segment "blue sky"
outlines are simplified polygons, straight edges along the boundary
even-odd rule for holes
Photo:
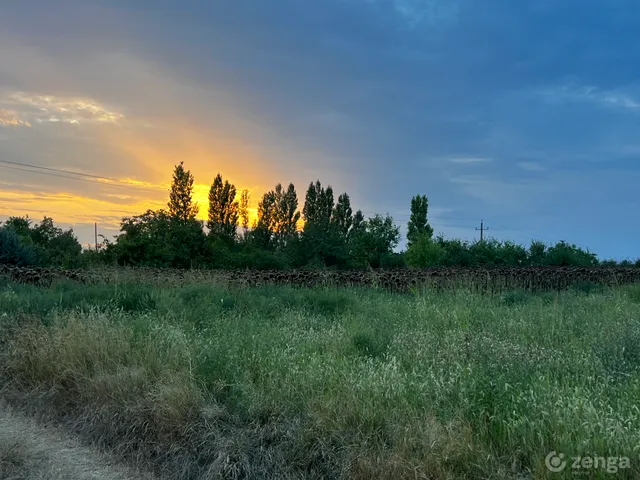
[[[29,213],[35,219],[47,211],[63,224],[73,225],[83,241],[90,241],[94,220],[105,234],[116,234],[118,216],[162,205],[172,165],[182,160],[194,172],[201,196],[218,171],[241,188],[250,187],[254,201],[277,182],[294,182],[302,201],[307,184],[317,179],[351,195],[354,206],[368,213],[389,213],[404,227],[411,195],[427,194],[435,232],[467,239],[478,238],[475,229],[483,217],[492,237],[527,243],[533,238],[549,242],[565,240],[590,249],[604,258],[640,258],[637,187],[640,175],[640,4],[631,1],[549,0],[527,1],[486,0],[333,0],[135,1],[26,1],[3,6],[0,22],[0,159],[114,178],[131,185],[130,189],[0,168],[0,215]]]

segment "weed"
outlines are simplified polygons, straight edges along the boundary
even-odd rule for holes
[[[636,405],[640,392],[640,289],[632,285],[616,291],[581,289],[537,296],[514,290],[495,298],[465,291],[435,293],[429,290],[402,295],[368,289],[302,288],[266,286],[248,289],[202,284],[163,287],[155,284],[33,287],[8,282],[0,294],[1,333],[0,368],[12,388],[22,391],[26,399],[47,398],[47,404],[88,440],[154,466],[172,478],[388,478],[546,478],[545,457],[552,449],[570,455],[631,455],[640,443],[640,419]],[[639,465],[618,472],[623,479],[640,477]]]

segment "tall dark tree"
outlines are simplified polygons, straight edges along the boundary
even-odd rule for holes
[[[353,222],[353,212],[350,203],[350,199],[347,193],[343,193],[338,198],[338,200],[333,210],[331,222],[340,237],[346,239]]]
[[[182,161],[180,164],[175,166],[170,193],[170,198],[168,204],[168,213],[171,218],[184,222],[195,219],[199,209],[197,204],[193,202],[192,196],[193,188],[194,178],[189,170],[185,169]]]
[[[243,231],[243,235],[246,236],[248,231],[249,225],[249,204],[250,198],[248,189],[243,189],[241,193],[238,209],[238,213],[241,224]]]
[[[252,236],[262,248],[283,248],[296,235],[298,222],[300,218],[300,214],[297,209],[298,205],[297,195],[293,184],[289,184],[288,188],[284,190],[281,184],[277,184],[274,190],[265,193],[258,206],[258,218],[255,224]]]
[[[339,231],[333,219],[334,215],[334,199],[332,186],[322,187],[320,180],[310,184],[307,190],[303,209],[304,225],[302,236],[302,247],[307,262],[327,266],[342,264],[346,254],[345,239],[340,236]],[[340,222],[342,227],[347,220],[347,207],[344,196],[340,206],[341,212],[345,215]]]
[[[258,205],[257,220],[255,220],[251,237],[255,244],[261,248],[267,249],[272,246],[272,237],[277,223],[276,214],[276,197],[274,191],[269,191],[264,194]]]
[[[375,216],[365,221],[359,222],[357,229],[353,230],[349,245],[350,251],[350,259],[355,267],[371,267],[376,268],[380,267],[385,258],[391,256],[400,239],[399,227],[394,222],[392,217],[388,215],[383,217],[377,213]]]
[[[415,195],[411,201],[411,213],[407,228],[407,243],[409,247],[422,236],[425,236],[430,239],[433,235],[433,228],[429,225],[427,217],[428,211],[428,200],[426,195]]]
[[[366,226],[364,216],[361,210],[358,210],[354,215],[353,217],[351,233],[356,232],[363,230]]]
[[[327,229],[330,223],[334,205],[333,191],[331,185],[324,189],[318,179],[315,184],[311,183],[308,188],[305,199],[305,203],[303,209],[303,216],[305,223],[305,230],[312,228],[319,228],[323,230]]]
[[[275,207],[274,213],[275,219],[274,231],[277,245],[280,247],[284,247],[290,239],[296,235],[298,222],[300,219],[300,213],[298,210],[298,200],[294,185],[291,182],[286,190],[283,189],[281,184],[277,184],[274,191]]]
[[[208,198],[209,202],[207,227],[210,235],[219,237],[224,240],[230,243],[234,241],[236,236],[236,231],[239,215],[239,204],[235,201],[236,191],[236,187],[228,182],[223,180],[220,174],[218,174],[211,185]]]

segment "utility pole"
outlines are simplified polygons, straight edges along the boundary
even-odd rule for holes
[[[95,247],[96,253],[98,250],[98,241],[97,226],[97,222],[95,222],[94,225],[94,233],[95,243]]]
[[[483,235],[484,231],[488,231],[490,229],[484,227],[483,220],[481,220],[481,223],[480,228],[474,228],[478,231],[479,229],[480,233],[480,242],[484,241],[483,240]]]

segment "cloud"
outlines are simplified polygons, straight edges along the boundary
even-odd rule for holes
[[[536,162],[518,162],[517,165],[520,168],[527,171],[534,172],[538,172],[546,170],[546,168],[540,164]]]
[[[411,30],[421,27],[437,27],[450,26],[456,22],[460,9],[458,0],[341,0],[356,4],[366,4],[379,12],[381,16],[388,17],[389,12],[394,14]]]
[[[12,110],[0,109],[0,126],[19,127],[31,127],[31,125],[28,121],[24,120],[19,117],[17,112]]]
[[[170,179],[172,166],[183,159],[196,176],[198,200],[205,209],[207,186],[218,171],[240,188],[251,186],[254,202],[277,182],[295,182],[301,203],[305,186],[316,178],[350,194],[355,209],[395,213],[399,222],[406,220],[411,195],[426,194],[434,208],[451,208],[456,214],[514,227],[535,225],[551,239],[560,235],[590,242],[599,234],[605,250],[614,251],[616,238],[566,221],[581,215],[587,193],[601,195],[600,218],[614,219],[623,204],[609,199],[637,189],[628,172],[634,169],[637,146],[638,78],[637,52],[640,47],[640,21],[630,0],[587,2],[578,0],[509,2],[502,0],[368,0],[200,2],[185,0],[178,11],[165,1],[151,9],[151,2],[118,0],[88,2],[37,0],[11,3],[0,17],[0,125],[2,159],[161,185]],[[142,212],[153,202],[165,203],[167,191],[145,197],[133,190],[1,169],[4,182],[21,186],[21,192],[72,193],[72,199],[31,198],[31,203],[0,202],[5,210],[48,209],[71,215],[106,215],[109,208]],[[638,233],[622,218],[608,229],[625,232],[618,244],[630,252]],[[102,200],[88,211],[77,211],[87,197]],[[460,172],[482,171],[483,177],[459,178]],[[541,219],[546,214],[562,219],[550,226]],[[635,197],[629,197],[623,208],[637,208]],[[576,181],[590,171],[589,183]],[[40,15],[31,14],[36,3]]]
[[[640,112],[640,99],[627,89],[604,90],[594,86],[561,85],[557,86],[543,88],[536,91],[536,95],[541,96],[551,103],[577,102],[587,102],[605,107],[623,110]]]
[[[124,115],[109,109],[92,99],[54,96],[55,95],[30,94],[23,92],[15,92],[0,98],[0,105],[10,106],[14,110],[0,110],[0,124],[4,119],[16,125],[25,125],[30,126],[34,123],[101,124],[118,124],[124,119]]]
[[[457,1],[453,0],[390,0],[396,10],[412,28],[425,24],[431,26],[449,24],[455,21],[459,12],[459,7]]]
[[[494,161],[492,158],[482,157],[454,157],[449,159],[450,163],[463,164],[471,164],[486,163]]]

